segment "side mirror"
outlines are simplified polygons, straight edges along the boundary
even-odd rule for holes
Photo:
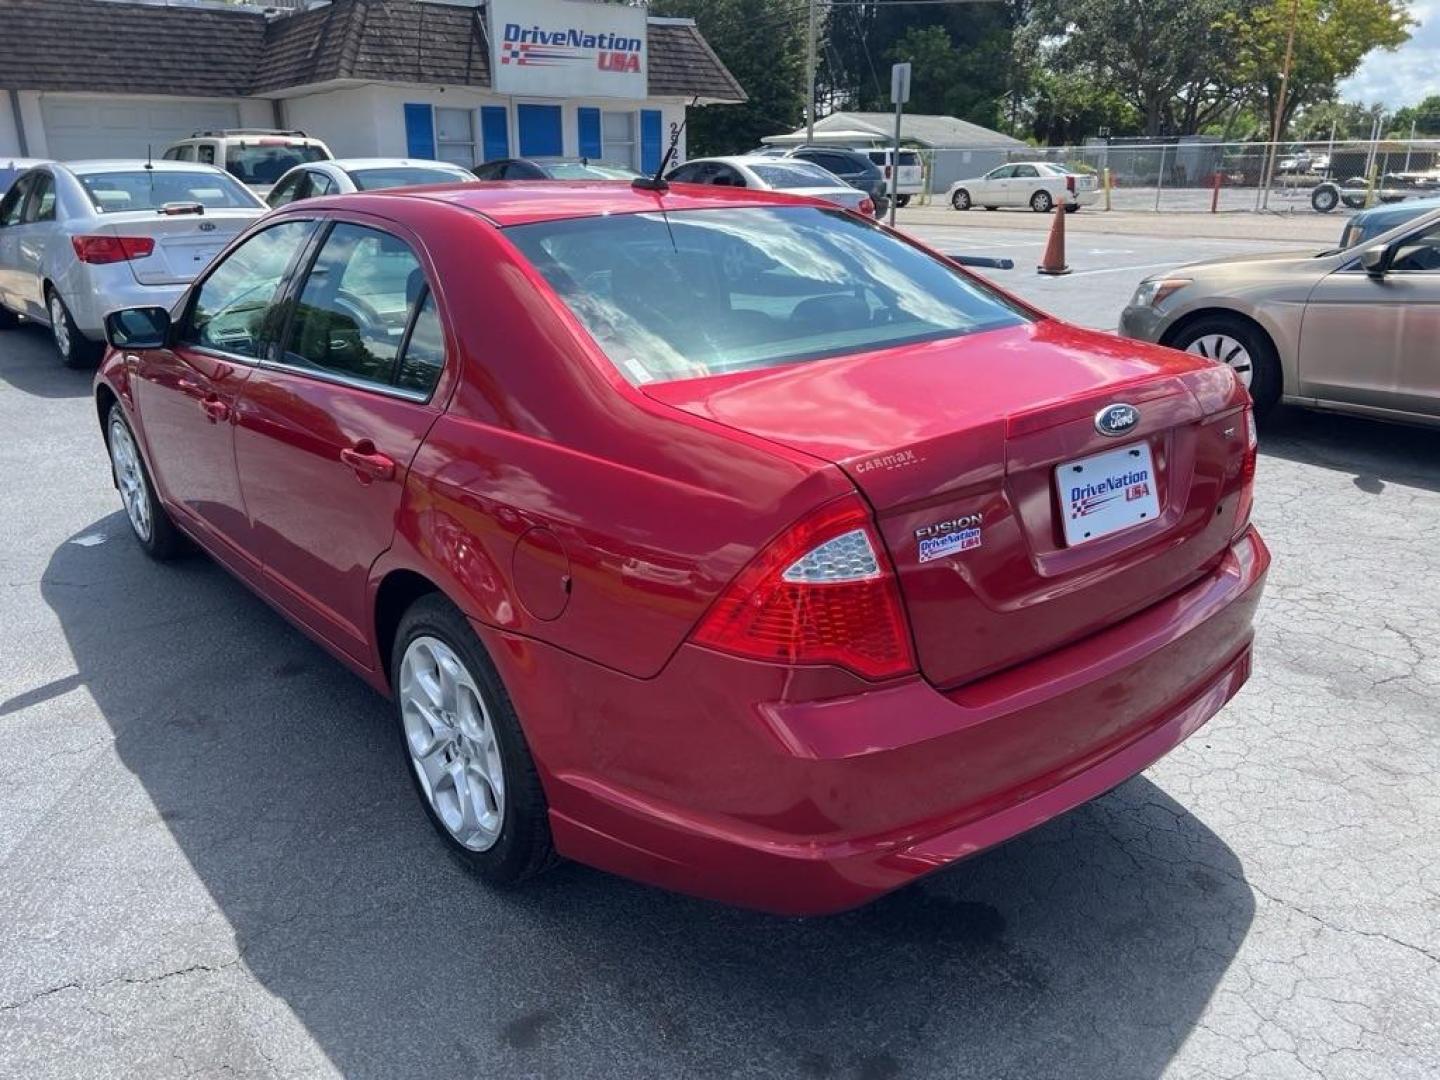
[[[139,307],[110,312],[105,318],[105,329],[108,342],[113,348],[136,350],[164,348],[170,343],[171,319],[168,311],[161,307]]]
[[[1393,255],[1392,249],[1386,246],[1376,246],[1363,251],[1360,256],[1360,262],[1367,275],[1375,279],[1382,279],[1388,272]]]

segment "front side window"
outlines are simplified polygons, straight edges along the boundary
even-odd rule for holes
[[[1015,171],[1015,167],[1007,165],[993,170],[989,173],[987,178],[992,180],[1009,178],[1013,176]]]
[[[378,230],[342,222],[332,228],[309,274],[298,301],[283,358],[288,365],[383,386],[394,384],[401,350],[412,312],[423,298],[425,279],[417,257],[404,241]]]
[[[272,207],[278,207],[296,200],[300,197],[300,188],[306,177],[305,172],[296,172],[286,176],[270,193],[267,197],[268,204]]]
[[[629,214],[543,222],[506,228],[506,235],[535,266],[624,376],[636,384],[749,370],[957,336],[1027,321],[1022,311],[950,265],[866,223],[834,210],[805,207],[700,209],[660,214]]]
[[[283,222],[250,237],[219,264],[198,289],[183,339],[188,343],[258,360],[263,342],[275,334],[279,307],[275,302],[284,276],[312,231],[311,221]]]
[[[140,169],[80,174],[79,180],[96,210],[103,214],[142,210],[157,210],[169,203],[199,203],[208,209],[253,208],[261,204],[232,178],[218,172],[169,168]]]
[[[1411,235],[1398,242],[1390,266],[1390,270],[1401,272],[1431,272],[1440,271],[1440,222]]]

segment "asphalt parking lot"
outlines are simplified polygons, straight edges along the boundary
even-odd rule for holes
[[[198,555],[168,569],[148,562],[128,537],[98,434],[87,375],[61,369],[42,330],[0,332],[0,626],[0,1075],[7,1077],[356,1076],[950,1078],[1419,1078],[1440,1075],[1440,454],[1434,433],[1317,415],[1281,414],[1262,434],[1256,518],[1275,555],[1249,687],[1205,729],[1147,773],[1056,822],[855,913],[817,921],[768,918],[673,896],[569,865],[517,893],[488,892],[450,863],[412,796],[384,704],[217,567]],[[1163,264],[1285,244],[1237,239],[1073,236],[1071,277],[1041,280],[1032,271],[1043,233],[987,225],[986,242],[1018,262],[995,279],[1056,313],[1109,328],[1136,282]],[[971,247],[974,230],[916,223],[927,240]]]

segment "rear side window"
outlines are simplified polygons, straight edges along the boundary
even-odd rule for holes
[[[921,163],[919,155],[912,151],[901,151],[899,160],[902,167],[908,167],[919,166]]]
[[[359,190],[375,190],[418,185],[460,182],[474,178],[472,174],[456,169],[411,166],[407,167],[375,168],[353,170],[348,173]]]
[[[8,192],[0,203],[0,225],[9,226],[18,224],[25,204],[25,197],[33,181],[33,176],[21,176],[10,188]]]
[[[274,302],[283,277],[311,233],[312,222],[284,222],[255,234],[233,251],[210,273],[198,290],[183,338],[192,344],[258,360],[263,342],[275,334],[277,309]]]
[[[837,178],[822,168],[807,162],[753,164],[750,169],[764,182],[772,188],[780,190],[819,187],[834,187],[837,183]]]
[[[201,163],[212,165],[216,164],[215,148],[213,144],[207,143],[197,145],[196,150],[196,159]]]
[[[509,227],[505,233],[535,266],[625,377],[638,384],[761,368],[950,337],[1025,322],[1022,311],[950,265],[866,223],[840,212],[808,207],[750,207],[568,219]]]
[[[287,172],[295,166],[328,159],[326,153],[318,146],[282,142],[263,142],[249,145],[242,144],[232,145],[227,149],[225,168],[244,184],[273,185]]]
[[[158,210],[168,202],[197,202],[209,209],[254,208],[259,204],[253,195],[223,173],[208,170],[142,169],[137,170],[82,174],[78,178],[96,210],[103,214],[143,210]]]
[[[343,222],[333,227],[308,275],[298,301],[282,360],[288,365],[377,386],[396,386],[428,393],[443,366],[443,342],[438,319],[418,258],[405,242],[388,233]],[[411,333],[412,321],[420,336]]]
[[[55,221],[55,209],[56,195],[53,175],[42,172],[35,174],[31,187],[31,194],[22,217],[22,223],[38,223]]]

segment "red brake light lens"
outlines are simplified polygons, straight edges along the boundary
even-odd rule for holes
[[[727,653],[779,663],[839,665],[867,679],[886,679],[914,672],[915,662],[895,576],[872,525],[868,508],[854,494],[829,503],[797,523],[766,546],[720,595],[694,631],[695,642]]]
[[[98,235],[77,235],[70,238],[77,257],[83,262],[92,265],[104,265],[147,257],[153,253],[155,240],[149,237],[132,237],[102,234]]]
[[[875,211],[875,203],[867,196],[861,200],[858,205],[858,209],[862,214],[873,216]]]

